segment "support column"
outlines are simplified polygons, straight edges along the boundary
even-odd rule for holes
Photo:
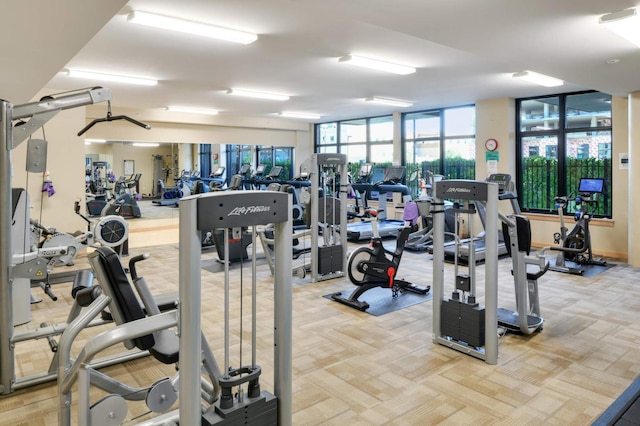
[[[640,193],[637,189],[637,185],[633,185],[632,182],[640,182],[640,167],[635,166],[635,158],[640,157],[640,92],[634,92],[629,94],[628,100],[629,122],[629,137],[628,142],[629,166],[628,217],[630,219],[628,225],[628,263],[635,267],[640,267],[640,225],[637,221],[631,220],[640,209]]]

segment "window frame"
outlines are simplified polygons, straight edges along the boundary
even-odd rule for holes
[[[522,98],[516,99],[516,177],[516,186],[520,205],[523,212],[554,215],[557,211],[551,202],[553,198],[548,202],[549,208],[533,208],[525,205],[523,184],[524,176],[524,165],[523,140],[532,137],[555,137],[557,142],[556,149],[557,171],[556,194],[550,197],[565,195],[579,195],[577,194],[569,194],[568,185],[568,171],[569,158],[578,159],[578,156],[567,157],[569,135],[584,133],[588,135],[603,132],[608,132],[610,136],[610,154],[613,152],[613,122],[612,110],[608,126],[578,126],[574,127],[568,126],[568,118],[571,114],[567,110],[567,97],[595,93],[601,93],[606,96],[611,95],[593,90],[583,91]],[[534,130],[523,130],[521,107],[523,102],[550,98],[558,98],[558,124],[556,129]],[[596,213],[592,217],[601,218],[612,218],[613,214],[612,174],[613,159],[611,155],[607,158],[601,159],[599,154],[601,150],[599,145],[596,159],[604,160],[604,171],[609,174],[605,178],[605,197],[609,196],[604,204],[608,210]],[[573,211],[573,203],[571,203],[565,214]],[[547,148],[552,145],[547,145],[543,157],[548,158]]]

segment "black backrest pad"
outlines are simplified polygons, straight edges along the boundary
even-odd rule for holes
[[[146,316],[138,300],[130,282],[115,251],[108,247],[98,247],[97,249],[101,263],[110,283],[99,283],[102,285],[108,285],[111,290],[114,300],[123,316],[125,322],[129,322],[145,318]],[[139,349],[144,350],[148,349],[154,346],[155,342],[153,335],[149,334],[132,340]]]
[[[514,216],[516,223],[516,232],[518,239],[518,247],[520,252],[524,252],[528,255],[530,254],[531,244],[531,229],[529,219],[524,216],[516,215]],[[502,224],[503,236],[508,254],[512,257],[508,225],[503,222]]]

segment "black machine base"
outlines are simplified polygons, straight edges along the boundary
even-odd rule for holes
[[[236,402],[232,408],[226,409],[222,409],[218,405],[212,406],[203,414],[201,424],[206,426],[222,424],[247,425],[275,425],[278,423],[277,410],[277,397],[266,391],[262,391],[258,397],[250,399],[247,395],[242,402]]]

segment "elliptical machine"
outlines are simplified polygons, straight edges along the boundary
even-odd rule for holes
[[[588,265],[606,266],[606,261],[593,257],[590,235],[589,223],[593,214],[597,209],[598,203],[593,194],[603,193],[604,180],[597,178],[581,178],[578,191],[580,195],[573,200],[579,209],[575,214],[574,219],[576,223],[571,231],[565,226],[563,212],[571,199],[567,196],[555,197],[556,207],[560,220],[560,232],[554,234],[554,243],[559,245],[549,247],[550,250],[558,251],[555,261],[549,268],[554,271],[580,275],[584,273],[583,266]],[[566,262],[572,262],[571,266]]]
[[[377,226],[377,212],[370,209],[367,213],[371,220],[373,236],[369,247],[360,247],[353,251],[349,257],[347,269],[349,277],[352,283],[358,286],[348,297],[344,297],[340,291],[331,295],[332,300],[362,311],[367,310],[370,305],[365,301],[358,300],[361,295],[370,290],[377,287],[386,287],[391,289],[393,298],[397,297],[400,292],[410,292],[422,295],[429,293],[430,286],[423,287],[400,279],[396,279],[397,271],[403,254],[405,243],[411,231],[411,226],[403,226],[398,232],[395,251],[387,250],[383,245]]]

